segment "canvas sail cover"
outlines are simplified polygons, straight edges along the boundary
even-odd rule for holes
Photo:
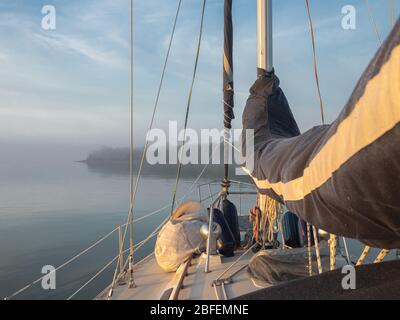
[[[253,129],[255,146],[254,158],[255,164],[251,171],[247,170],[252,177],[260,192],[266,194],[283,203],[293,212],[306,221],[317,227],[337,235],[357,239],[371,246],[388,249],[400,248],[400,119],[400,22],[399,20],[390,35],[381,47],[362,76],[348,102],[336,120],[330,125],[315,127],[300,135],[297,126],[276,75],[272,73],[260,76],[253,86],[243,114],[243,129]],[[243,133],[243,146],[246,146],[246,137]]]
[[[233,110],[234,106],[234,94],[233,71],[233,34],[232,11],[232,0],[224,0],[224,45],[223,68],[223,85],[224,107],[224,128],[231,129],[232,125],[232,121],[234,118],[234,114]]]
[[[247,270],[252,279],[255,281],[258,286],[266,287],[278,285],[286,282],[309,277],[308,254],[306,246],[305,248],[269,250],[263,250],[259,252],[251,259]],[[322,269],[326,271],[330,269],[330,257],[328,244],[325,242],[320,242],[320,256]],[[315,250],[311,250],[312,260],[312,271],[314,275],[318,273],[318,268]]]
[[[208,222],[208,216],[205,208],[199,203],[194,201],[190,201],[182,204],[175,210],[170,220],[163,227],[158,234],[154,253],[158,264],[165,272],[175,272],[179,267],[182,264],[194,254],[204,251],[207,243],[200,233],[200,229],[203,224]]]

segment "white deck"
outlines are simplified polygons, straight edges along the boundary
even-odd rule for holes
[[[136,288],[130,289],[127,283],[122,285],[116,285],[111,300],[150,300],[171,299],[176,291],[177,300],[218,300],[216,290],[220,299],[225,299],[225,294],[227,299],[230,299],[261,289],[256,287],[248,275],[245,267],[253,255],[251,251],[247,254],[225,275],[221,278],[226,278],[242,268],[240,272],[233,277],[231,282],[224,285],[225,292],[221,286],[216,286],[215,290],[212,285],[219,275],[227,269],[232,263],[238,259],[243,252],[238,251],[234,257],[228,258],[217,256],[212,257],[210,261],[210,266],[211,272],[207,273],[204,272],[204,257],[197,257],[188,265],[186,275],[182,276],[185,270],[184,264],[176,273],[165,273],[159,266],[153,256],[143,263],[139,264],[135,269],[134,276]],[[107,299],[108,288],[96,298],[99,299]],[[182,279],[183,286],[180,290],[180,280]]]

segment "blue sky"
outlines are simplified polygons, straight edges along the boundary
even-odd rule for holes
[[[102,145],[126,146],[128,142],[129,17],[129,0],[0,0],[0,143],[55,143],[87,146],[92,149]],[[327,121],[333,121],[349,97],[359,77],[378,47],[378,41],[373,32],[364,0],[310,0],[315,27],[321,86],[326,108]],[[320,123],[319,106],[314,83],[312,57],[305,4],[303,0],[279,0],[274,3],[274,66],[302,131]],[[151,112],[178,0],[135,0],[135,54],[135,133],[137,146],[143,143]],[[222,72],[223,0],[207,0],[205,30],[189,123],[192,128],[222,128]],[[194,61],[201,6],[201,0],[184,0],[156,120],[156,127],[164,128],[169,120],[177,120],[182,125]],[[247,96],[249,87],[255,79],[256,17],[256,0],[234,0],[234,64],[236,95],[236,128],[241,126],[241,115]],[[390,29],[390,0],[370,0],[381,36],[385,37]],[[57,30],[47,31],[41,29],[42,7],[48,4],[54,5],[57,11]],[[342,7],[349,4],[357,8],[357,28],[354,32],[341,29]],[[396,0],[396,17],[399,11],[400,3]]]

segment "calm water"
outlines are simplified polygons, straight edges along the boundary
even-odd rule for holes
[[[126,222],[129,195],[129,177],[125,175],[91,171],[85,164],[50,159],[46,161],[33,161],[17,163],[9,162],[0,162],[0,299],[9,295],[42,275],[41,270],[44,265],[58,266],[112,230],[118,225]],[[44,299],[66,299],[116,255],[118,246],[116,233],[107,240],[76,261],[57,272],[57,290],[43,291],[40,284],[33,286],[17,298]],[[138,218],[171,202],[171,194],[175,181],[153,177],[143,177],[140,194],[137,200],[136,214]],[[76,298],[91,299],[111,282],[114,267],[111,267],[80,293]],[[137,224],[135,231],[135,241],[142,239],[153,230],[168,213],[167,209],[159,214]],[[353,241],[350,245],[353,258],[360,253],[361,246]],[[184,180],[179,191],[180,196],[189,189],[192,181]],[[153,241],[138,253],[139,258],[149,253],[152,248]],[[242,201],[242,212],[246,212],[254,200]],[[189,198],[198,199],[198,194],[196,190]],[[203,197],[208,196],[206,189]]]
[[[24,286],[31,281],[41,276],[41,270],[44,265],[59,265],[119,225],[125,223],[129,204],[129,177],[125,175],[111,174],[91,171],[85,164],[63,161],[52,162],[34,161],[20,164],[10,163],[0,163],[0,297],[4,297]],[[110,238],[94,249],[57,273],[57,289],[53,291],[43,291],[39,284],[21,294],[18,298],[44,298],[65,299],[117,254],[117,232]],[[139,217],[160,208],[171,202],[171,193],[175,182],[172,180],[143,177],[140,194],[137,199],[136,216]],[[111,282],[113,269],[112,267],[77,296],[77,298],[92,298]],[[168,213],[168,209],[155,216],[138,223],[135,232],[135,241],[141,240],[150,233]],[[149,253],[152,247],[152,242],[138,253],[138,258]],[[182,184],[180,195],[187,191],[192,183],[186,179]],[[191,197],[197,199],[198,195],[197,190]]]

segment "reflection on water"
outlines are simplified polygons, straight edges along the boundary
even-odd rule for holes
[[[123,169],[111,168],[88,168],[86,164],[69,161],[50,161],[31,162],[0,164],[0,297],[4,297],[19,289],[42,275],[41,268],[45,265],[57,266],[73,256],[113,229],[118,225],[126,222],[129,200],[129,177]],[[54,299],[65,299],[82,285],[115,256],[118,248],[117,234],[115,234],[90,252],[57,273],[57,289],[53,291],[43,291],[38,283],[17,298]],[[156,174],[142,178],[141,189],[137,199],[135,216],[140,217],[170,203],[175,180],[168,177],[159,178]],[[75,298],[92,298],[110,283],[114,268],[110,268]],[[168,213],[167,209],[159,214],[137,224],[134,233],[136,242],[142,239],[153,230]],[[179,197],[188,190],[193,178],[186,177],[178,191]],[[354,258],[362,249],[358,243],[351,242],[350,247]],[[149,253],[154,242],[151,242],[138,253],[137,259]],[[243,214],[254,202],[254,198],[241,201]],[[189,198],[198,199],[197,188]]]
[[[182,166],[181,175],[182,179],[189,179],[193,180],[201,174],[202,174],[202,178],[214,180],[221,177],[221,176],[224,171],[224,166],[222,165],[211,164],[207,166],[207,170],[203,172],[204,165],[195,165],[190,164],[188,165]],[[105,176],[116,175],[123,176],[129,174],[129,163],[107,162],[108,163],[100,162],[81,162],[83,166],[86,165],[89,171]],[[146,177],[169,179],[175,179],[176,177],[178,166],[176,165],[150,165],[145,162],[142,168],[142,175]],[[236,177],[233,179],[250,182],[250,179],[246,176],[235,176],[235,167],[230,166],[229,173],[231,177]],[[135,163],[135,168],[138,168],[138,163]]]

